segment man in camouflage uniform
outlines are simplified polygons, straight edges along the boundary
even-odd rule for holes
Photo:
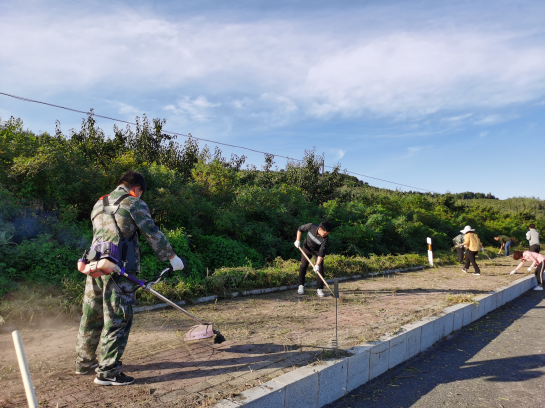
[[[76,347],[77,354],[76,367],[76,374],[85,374],[92,368],[97,367],[95,382],[100,385],[129,385],[135,380],[121,372],[121,358],[124,352],[132,323],[133,309],[135,298],[136,285],[115,273],[97,278],[87,276],[83,306],[83,312]],[[132,236],[131,245],[127,246],[132,253],[126,254],[124,260],[131,259],[125,271],[136,276],[140,270],[140,250],[138,246],[138,232],[144,235],[160,261],[170,261],[174,270],[183,270],[183,262],[175,253],[165,236],[160,232],[152,220],[148,206],[139,197],[148,189],[143,175],[133,171],[129,171],[122,176],[116,189],[108,195],[104,203],[119,204],[118,210],[113,214],[104,213],[103,201],[105,196],[100,198],[93,208],[91,216],[93,227],[93,245],[100,242],[111,242],[119,246],[122,240]],[[117,203],[123,195],[127,196]],[[121,256],[122,248],[119,248]]]

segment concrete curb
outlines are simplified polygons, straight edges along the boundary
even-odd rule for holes
[[[365,277],[390,274],[401,272],[420,270],[424,269],[427,266],[417,266],[415,267],[375,272],[363,275],[357,275],[337,278],[340,280],[338,281],[355,280]],[[297,289],[299,285],[292,285],[290,286],[285,286],[272,288],[258,289],[249,291],[237,292],[232,293],[232,297],[252,295],[256,295],[291,289]],[[133,313],[136,313],[154,310],[170,307],[167,303],[162,303],[160,304],[145,306],[141,306],[133,308]],[[214,301],[219,298],[216,294],[212,296],[204,297],[196,299],[194,302],[179,301],[174,303],[182,305],[189,303],[202,303]],[[312,282],[306,286],[316,286],[316,282]],[[334,279],[327,279],[327,283],[333,283]]]
[[[537,284],[534,274],[517,280],[506,286],[474,298],[478,303],[460,304],[446,308],[440,315],[426,318],[404,326],[396,335],[382,338],[377,342],[361,344],[348,350],[353,355],[345,358],[325,361],[319,365],[303,367],[283,375],[257,387],[242,392],[235,397],[223,400],[213,406],[217,408],[251,407],[282,408],[300,407],[319,408],[332,402],[365,383],[432,346],[435,343],[452,332],[477,320],[483,316],[533,288]]]

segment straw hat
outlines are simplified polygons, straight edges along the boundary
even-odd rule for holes
[[[476,231],[469,226],[470,225],[466,225],[464,229],[460,231],[460,232],[464,234],[468,232],[472,232]]]

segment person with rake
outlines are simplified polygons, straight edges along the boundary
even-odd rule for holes
[[[298,229],[294,244],[302,253],[301,262],[299,272],[299,280],[298,294],[304,294],[304,289],[306,274],[309,264],[309,257],[315,256],[316,260],[313,270],[317,275],[316,281],[317,285],[317,296],[322,297],[326,296],[323,294],[324,283],[322,276],[325,280],[323,261],[326,255],[329,239],[328,235],[332,230],[332,225],[327,221],[322,221],[319,225],[312,223],[301,225]],[[303,246],[301,246],[301,238],[303,232],[308,232]]]
[[[500,254],[501,250],[505,248],[505,256],[509,258],[509,248],[512,244],[514,239],[504,235],[501,235],[493,238],[501,244],[499,251],[498,250],[498,255]]]
[[[513,255],[513,260],[521,260],[520,264],[509,274],[514,274],[524,265],[526,261],[533,262],[528,269],[529,272],[532,272],[532,268],[536,266],[535,274],[538,285],[533,290],[543,290],[543,277],[545,261],[545,257],[539,253],[528,250],[523,252],[521,251],[516,251]]]
[[[76,346],[76,374],[87,374],[89,370],[96,367],[95,384],[107,386],[111,385],[118,386],[128,385],[134,382],[134,378],[126,375],[121,370],[122,364],[120,360],[124,352],[132,325],[133,307],[135,303],[137,287],[130,281],[113,273],[90,273],[87,277],[83,302],[83,311]],[[129,170],[120,178],[117,188],[108,195],[101,197],[95,204],[91,214],[93,230],[92,250],[86,251],[78,263],[78,267],[96,259],[100,255],[114,261],[128,273],[136,275],[140,272],[140,249],[138,243],[139,232],[144,236],[160,261],[170,261],[173,270],[182,270],[185,264],[175,253],[164,234],[160,232],[151,217],[149,208],[140,197],[148,188],[144,177],[141,173]]]
[[[470,263],[471,263],[476,271],[472,275],[480,276],[480,269],[476,262],[475,257],[482,248],[482,244],[477,234],[474,233],[475,230],[468,225],[460,232],[464,234],[464,241],[463,245],[467,248],[466,255],[466,259],[464,267],[461,271],[467,274]]]

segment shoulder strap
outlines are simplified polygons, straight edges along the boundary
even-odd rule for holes
[[[125,194],[121,196],[112,204],[109,203],[109,195],[106,195],[99,198],[102,200],[103,207],[102,210],[95,215],[92,219],[92,222],[99,215],[103,213],[109,214],[112,215],[116,213],[119,208],[120,203],[126,198],[130,196],[129,194]]]
[[[130,194],[125,194],[121,196],[112,204],[109,203],[109,195],[103,196],[102,201],[103,206],[102,211],[98,212],[92,220],[93,221],[99,215],[104,213],[105,214],[111,215],[115,225],[118,233],[121,239],[125,239],[124,238],[118,225],[115,218],[115,214],[119,208],[121,202],[126,198],[130,196]]]

